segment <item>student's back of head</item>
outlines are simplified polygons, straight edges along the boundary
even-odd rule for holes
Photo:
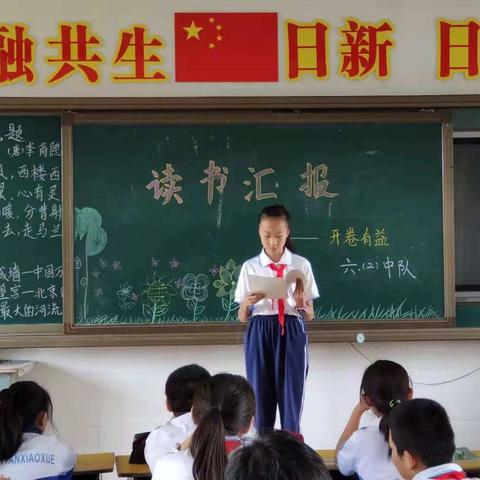
[[[52,418],[52,403],[48,392],[34,382],[30,381],[21,381],[13,384],[8,388],[0,391],[0,462],[11,458],[18,450],[22,443],[22,436],[25,431],[33,429],[39,430],[42,432],[46,425],[47,420]]]
[[[455,450],[454,433],[445,409],[435,401],[427,399],[414,399],[398,405],[392,410],[389,421],[390,429],[390,445],[392,449],[392,459],[400,473],[406,478],[411,478],[419,471],[451,462]],[[408,469],[412,470],[409,475]]]
[[[242,436],[248,432],[255,412],[255,399],[253,390],[247,380],[239,375],[225,374],[219,374],[212,377],[198,388],[194,396],[192,411],[192,416],[197,427],[191,441],[190,450],[193,457],[193,475],[195,480],[202,480],[223,479],[228,456],[225,444],[225,436]]]
[[[249,445],[234,452],[229,459],[225,475],[225,480],[331,480],[330,475],[322,460],[313,449],[286,432],[278,431],[264,435]]]
[[[165,386],[165,392],[167,399],[167,404],[170,411],[176,416],[182,415],[190,411],[192,407],[193,397],[198,386],[209,379],[210,375],[208,371],[202,367],[196,364],[191,364],[179,368],[172,372],[167,379]]]
[[[365,371],[362,380],[360,390],[362,396],[364,396],[367,405],[371,407],[377,415],[381,417],[379,428],[384,435],[386,441],[388,441],[388,433],[389,415],[394,406],[411,398],[412,392],[410,385],[410,380],[407,372],[402,366],[392,361],[386,360],[378,360],[369,366]]]

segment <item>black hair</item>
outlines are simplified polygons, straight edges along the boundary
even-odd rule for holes
[[[290,215],[288,211],[284,206],[279,204],[269,206],[265,207],[260,213],[258,219],[258,224],[265,218],[283,218],[286,222],[290,230]],[[289,234],[286,240],[285,246],[292,252],[295,253],[296,251],[294,247],[291,239],[291,235]]]
[[[38,417],[41,413],[46,413],[50,419],[52,418],[53,408],[50,396],[46,390],[33,381],[20,381],[13,384],[8,388],[0,391],[0,462],[8,460],[17,452],[21,445],[23,432],[34,427]]]
[[[247,431],[255,413],[255,397],[252,387],[243,376],[228,374],[218,374],[199,387],[194,396],[192,411],[192,417],[197,427],[192,437],[190,450],[194,459],[193,468],[193,476],[195,480],[218,480],[223,479],[228,457],[225,445],[225,435],[235,436]]]
[[[196,390],[200,384],[206,381],[210,378],[209,372],[204,368],[196,364],[191,364],[179,368],[172,372],[167,379],[165,386],[165,393],[170,407],[175,417],[189,412],[192,407],[193,397]]]
[[[365,395],[380,415],[382,415],[379,426],[380,430],[383,434],[386,442],[388,442],[389,427],[388,426],[390,411],[398,404],[407,400],[410,392],[410,379],[406,370],[400,364],[387,360],[378,360],[369,366],[364,372],[360,389],[360,394]]]
[[[447,463],[452,461],[455,449],[454,433],[445,409],[438,403],[429,399],[414,399],[401,404],[392,411],[389,422],[392,440],[396,447],[397,452],[401,457],[406,450],[419,458],[424,465],[428,468]]]
[[[311,448],[289,433],[281,431],[276,431],[262,436],[251,444],[235,451],[229,459],[225,474],[225,480],[331,480],[331,477],[321,457]]]

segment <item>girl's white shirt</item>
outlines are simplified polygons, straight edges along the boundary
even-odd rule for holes
[[[337,466],[342,475],[349,476],[357,474],[361,480],[402,480],[389,455],[389,447],[382,433],[377,426],[370,426],[358,429],[345,443],[337,455]]]
[[[237,283],[235,294],[235,302],[240,303],[243,301],[247,294],[253,292],[249,284],[248,275],[254,275],[275,278],[277,277],[276,272],[269,267],[272,262],[263,248],[260,254],[244,262],[241,269]],[[304,287],[305,300],[308,301],[319,297],[319,292],[314,277],[310,262],[305,258],[298,255],[294,254],[285,248],[281,260],[275,265],[282,264],[286,265],[284,276],[293,270],[298,270],[302,272],[306,279],[306,285]],[[278,314],[278,302],[270,299],[264,299],[253,305],[252,315],[274,315]],[[285,303],[285,314],[301,317],[301,315],[296,308],[296,303],[293,295],[295,288],[295,284],[288,285],[288,297]]]
[[[46,480],[58,480],[69,479],[77,460],[77,454],[69,447],[63,443],[54,434],[46,434],[32,433],[28,432],[23,434],[22,444],[16,454],[12,456],[9,460],[0,463],[0,474],[12,480],[35,480],[39,479]]]
[[[193,480],[193,462],[194,460],[189,449],[182,450],[175,449],[159,458],[153,471],[152,480]]]
[[[176,445],[181,443],[194,432],[196,427],[192,418],[191,412],[172,418],[168,423],[153,430],[147,438],[144,451],[145,459],[152,473],[154,470],[158,459],[172,450]]]

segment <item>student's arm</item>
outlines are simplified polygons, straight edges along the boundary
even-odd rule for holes
[[[355,407],[346,425],[344,430],[339,439],[337,443],[336,450],[336,457],[343,446],[353,434],[355,432],[358,430],[361,418],[364,412],[366,412],[370,408],[365,401],[364,396],[362,396],[360,401]]]
[[[252,292],[247,294],[243,301],[240,304],[238,312],[238,317],[241,322],[247,322],[250,315],[250,307],[258,302],[264,298],[265,298],[265,294],[258,292]]]
[[[304,287],[303,283],[301,279],[297,279],[295,288],[294,293],[294,298],[296,303],[296,307],[298,310],[303,312],[303,318],[308,321],[312,320],[314,317],[313,300],[305,301],[305,294]]]

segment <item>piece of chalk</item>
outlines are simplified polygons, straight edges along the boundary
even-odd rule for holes
[[[356,337],[357,343],[364,343],[365,339],[365,335],[362,333],[358,333]]]

